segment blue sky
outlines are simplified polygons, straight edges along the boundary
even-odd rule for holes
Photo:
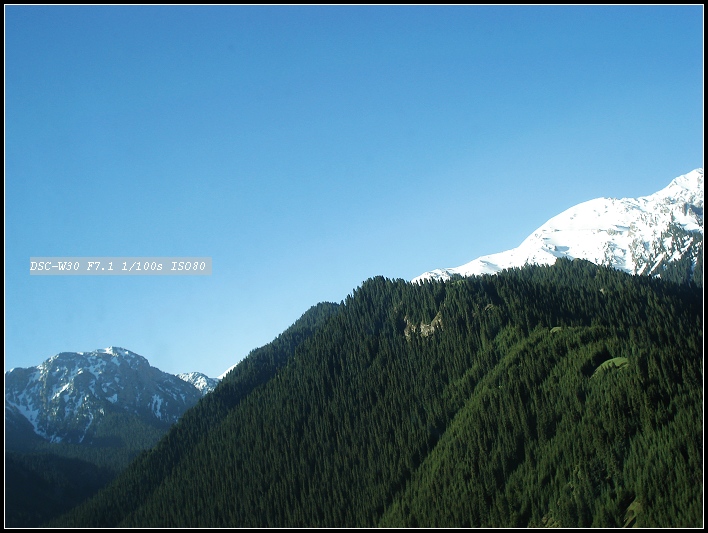
[[[317,301],[341,301],[370,276],[410,279],[433,268],[459,266],[479,256],[513,248],[549,218],[578,203],[601,196],[632,197],[655,193],[677,176],[703,166],[703,7],[499,7],[93,6],[5,6],[5,368],[34,366],[55,353],[119,346],[133,350],[166,372],[200,371],[214,377],[280,333]],[[211,256],[214,273],[208,277],[30,277],[30,256]]]

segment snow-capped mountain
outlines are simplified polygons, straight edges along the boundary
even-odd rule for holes
[[[454,268],[437,269],[420,275],[411,281],[418,282],[428,279],[448,279],[456,274],[464,276],[496,273],[504,269],[532,264],[551,265],[559,258],[584,259],[599,265],[610,266],[632,274],[660,275],[667,265],[689,257],[692,269],[703,249],[703,206],[704,186],[703,169],[699,168],[676,178],[665,188],[651,195],[637,198],[599,198],[576,205],[549,220],[525,239],[518,247],[507,251],[480,257],[464,265]]]
[[[203,396],[203,392],[192,383],[151,366],[144,357],[123,348],[110,347],[89,352],[65,352],[51,357],[36,367],[26,368],[15,368],[5,373],[6,426],[17,427],[31,425],[35,433],[53,442],[65,441],[79,443],[95,431],[97,423],[109,413],[119,412],[132,414],[157,424],[172,424]],[[209,384],[209,378],[204,377],[205,386]]]
[[[183,373],[177,374],[177,377],[188,383],[192,384],[195,387],[204,395],[214,390],[221,378],[210,378],[204,374],[197,372],[190,372],[188,373]]]
[[[239,363],[236,363],[232,365],[226,370],[215,379],[223,380],[227,374],[236,367]]]

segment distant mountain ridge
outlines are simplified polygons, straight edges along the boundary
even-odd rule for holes
[[[192,384],[195,387],[204,395],[214,390],[220,381],[220,378],[211,378],[200,372],[190,372],[188,373],[183,373],[177,374],[177,377],[188,383]]]
[[[27,428],[27,421],[36,434],[51,442],[84,443],[96,430],[96,426],[108,412],[118,412],[138,417],[148,424],[168,427],[175,422],[206,393],[213,389],[218,381],[198,373],[175,376],[164,372],[150,365],[146,358],[124,348],[110,347],[89,352],[64,352],[51,357],[36,367],[26,368],[15,368],[5,373],[6,424],[13,428]]]
[[[599,265],[610,266],[631,274],[661,275],[668,268],[680,262],[686,263],[685,269],[694,270],[703,250],[704,177],[702,167],[672,180],[667,187],[649,196],[622,199],[600,198],[581,203],[553,217],[531,234],[516,248],[503,252],[482,256],[460,267],[436,269],[425,273],[411,280],[416,283],[429,279],[449,279],[455,275],[467,276],[485,274],[494,274],[504,269],[523,266],[527,264],[551,265],[559,258],[584,259]]]

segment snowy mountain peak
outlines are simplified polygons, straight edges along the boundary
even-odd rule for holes
[[[145,357],[124,348],[110,347],[89,352],[63,352],[51,357],[36,367],[12,369],[5,374],[5,390],[6,420],[20,416],[29,421],[37,434],[53,442],[61,441],[82,442],[86,436],[91,434],[102,417],[111,411],[126,412],[157,423],[172,424],[190,407],[194,405],[215,383],[201,373],[199,386],[151,366]]]
[[[128,357],[138,355],[126,349],[120,347],[116,347],[110,346],[110,347],[103,349],[96,350],[97,353],[105,353],[109,355],[118,356],[123,356]]]
[[[661,198],[671,201],[681,201],[703,207],[704,176],[702,168],[698,168],[687,174],[679,176],[673,179],[667,187],[646,198],[651,199],[652,197]]]
[[[177,374],[177,377],[188,383],[192,384],[195,387],[204,395],[214,390],[214,389],[219,382],[221,378],[210,378],[204,374],[197,372],[185,373]]]
[[[651,195],[637,199],[638,202],[643,202],[657,210],[665,210],[673,205],[680,209],[693,211],[702,231],[703,223],[704,191],[704,182],[703,169],[699,168],[689,173],[676,178],[665,188]]]
[[[692,270],[702,249],[703,235],[703,169],[699,168],[672,180],[667,187],[649,196],[623,199],[599,198],[576,205],[549,220],[525,239],[517,248],[504,252],[483,256],[459,267],[433,270],[414,278],[413,283],[431,279],[448,279],[455,274],[465,276],[496,273],[504,269],[532,264],[547,265],[562,257],[584,259],[600,265],[610,266],[632,274],[660,275],[670,265],[688,259]]]
[[[231,365],[229,368],[220,375],[219,375],[217,379],[222,380],[224,379],[226,375],[238,365],[238,363]]]

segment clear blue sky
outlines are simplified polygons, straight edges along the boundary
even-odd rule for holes
[[[34,366],[55,353],[121,346],[145,356],[154,366],[172,373],[197,370],[214,377],[277,335],[319,301],[341,301],[370,276],[411,279],[433,268],[459,266],[479,256],[513,248],[546,220],[577,203],[601,196],[630,197],[652,194],[677,176],[703,166],[703,7],[238,7],[95,7],[5,6],[5,368]],[[211,277],[30,277],[31,256],[212,256]]]

